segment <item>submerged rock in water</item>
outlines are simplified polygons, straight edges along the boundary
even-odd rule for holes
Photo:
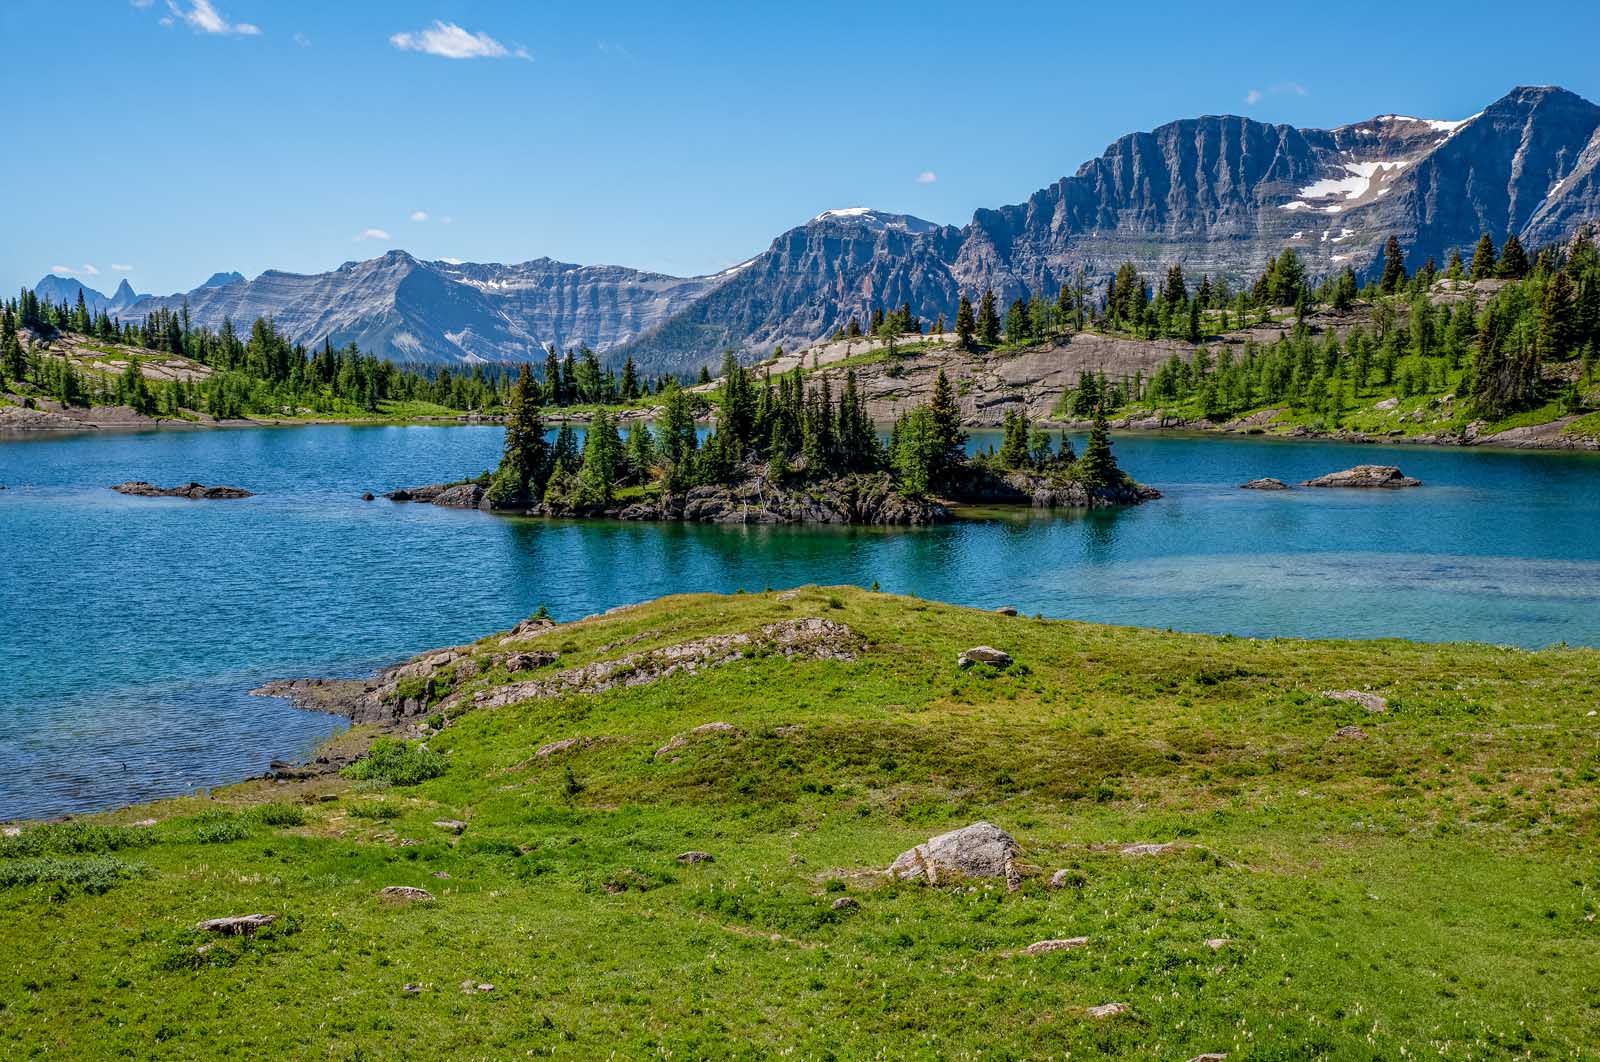
[[[1376,488],[1393,489],[1422,486],[1421,481],[1404,475],[1397,466],[1359,465],[1347,470],[1332,473],[1306,481],[1302,485],[1310,487],[1347,488]]]
[[[198,500],[242,498],[252,497],[253,493],[244,489],[230,486],[208,486],[195,482],[171,488],[163,488],[144,481],[129,481],[114,486],[110,489],[122,494],[136,497],[179,497]]]
[[[939,835],[900,854],[888,869],[889,876],[903,880],[923,880],[931,885],[966,878],[1005,878],[1010,874],[1012,861],[1021,854],[1021,848],[1009,834],[992,823],[981,821],[955,831]]]

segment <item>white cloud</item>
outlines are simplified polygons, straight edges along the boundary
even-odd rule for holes
[[[149,8],[153,4],[154,0],[130,0],[131,5],[136,8],[141,9]]]
[[[410,219],[414,222],[425,222],[429,220],[429,214],[425,211],[421,210],[417,210],[410,215]]]
[[[449,257],[445,257],[440,260],[446,263],[453,265],[459,265],[464,264],[464,260],[459,258]]]
[[[303,48],[310,46],[312,42],[308,36],[301,32],[296,32],[292,34],[291,38],[295,44]]]
[[[83,265],[82,269],[85,274],[89,276],[99,276],[100,270],[92,264],[86,264]]]
[[[375,228],[369,228],[364,230],[354,238],[355,241],[374,240],[383,240],[387,241],[391,238],[389,233],[383,229]]]
[[[115,271],[124,273],[133,271],[134,267],[128,264],[112,264],[111,268]]]
[[[1274,85],[1264,91],[1257,88],[1250,89],[1246,94],[1245,101],[1247,105],[1254,106],[1261,102],[1267,95],[1286,95],[1305,96],[1309,95],[1309,91],[1304,85],[1294,82],[1282,82]]]
[[[931,184],[937,181],[937,175],[934,171],[928,170],[923,170],[915,177],[915,182],[919,184]]]
[[[473,33],[454,23],[436,20],[431,27],[415,32],[403,32],[392,34],[388,41],[397,49],[415,51],[446,58],[457,59],[513,57],[523,59],[531,59],[526,49],[519,47],[511,49],[486,33]]]
[[[51,267],[51,273],[61,276],[70,276],[75,274],[75,270],[68,266],[62,265],[56,265]]]
[[[195,32],[216,35],[258,36],[261,32],[258,26],[247,22],[230,23],[215,7],[210,0],[189,0],[187,9],[177,0],[167,0],[167,6],[172,15],[188,24]],[[171,19],[163,19],[161,24],[172,25]]]

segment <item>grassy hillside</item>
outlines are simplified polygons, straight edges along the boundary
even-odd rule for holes
[[[1599,652],[1215,638],[1011,617],[844,588],[796,592],[672,598],[471,650],[485,670],[465,690],[560,677],[577,666],[814,615],[848,626],[847,659],[788,659],[761,643],[744,659],[656,679],[644,664],[619,670],[633,685],[460,712],[434,704],[436,735],[339,776],[242,786],[0,838],[0,1055],[153,1058],[275,1055],[331,1058],[680,1057],[1186,1058],[1225,1051],[1230,1059],[1600,1057],[1600,863]],[[942,887],[887,882],[875,873],[913,843],[984,818],[1013,833],[1038,871],[1013,894],[998,880]],[[257,912],[281,916],[254,939],[197,932],[200,919]],[[958,669],[957,652],[981,643],[1008,650],[1012,667]],[[1353,687],[1388,699],[1383,714],[1322,694]],[[1085,936],[1087,946],[1043,955],[1016,954],[1034,941]],[[392,884],[429,889],[433,902],[386,901],[377,891]],[[656,755],[672,738],[710,721],[733,726]],[[529,654],[535,670],[511,675],[499,663],[510,648]],[[1124,854],[1124,845],[1166,842],[1160,855]],[[591,740],[541,757],[541,746],[569,737]],[[1098,1019],[1086,1009],[1115,1001],[1128,1012]],[[715,862],[678,862],[691,849]]]

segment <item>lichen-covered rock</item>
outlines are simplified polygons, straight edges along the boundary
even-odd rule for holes
[[[1393,489],[1422,486],[1422,482],[1404,475],[1397,466],[1361,465],[1345,470],[1304,481],[1303,486],[1325,488],[1370,488]]]
[[[985,664],[999,669],[1003,669],[1010,666],[1012,659],[1008,653],[990,646],[980,645],[964,651],[958,656],[958,666],[964,669],[977,664]]]
[[[900,854],[887,870],[890,876],[900,880],[921,880],[933,885],[969,878],[1007,878],[1014,859],[1021,855],[1021,848],[1009,834],[992,823],[981,821],[933,838]]]
[[[1038,941],[1022,949],[1020,955],[1032,956],[1067,950],[1073,950],[1087,946],[1089,942],[1088,936],[1071,938],[1049,939]]]

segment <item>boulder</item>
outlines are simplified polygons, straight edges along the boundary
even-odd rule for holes
[[[1324,696],[1338,701],[1356,704],[1373,713],[1387,712],[1388,702],[1384,697],[1370,692],[1351,689],[1336,691],[1322,691]]]
[[[1218,951],[1231,944],[1231,938],[1211,938],[1204,941],[1204,946],[1213,951]]]
[[[1020,847],[1010,835],[992,823],[981,821],[960,829],[939,835],[900,854],[887,871],[891,877],[902,880],[921,880],[934,885],[966,878],[1008,878],[1012,872],[1011,864],[1021,853]]]
[[[1055,951],[1070,950],[1085,947],[1089,944],[1089,937],[1077,937],[1061,939],[1047,939],[1036,942],[1023,949],[1020,954],[1030,956],[1050,953]]]
[[[1012,663],[1012,657],[1004,651],[988,646],[980,645],[969,649],[961,653],[958,658],[958,666],[964,669],[979,663],[986,664],[1002,670]]]
[[[689,864],[711,863],[715,861],[715,857],[709,853],[701,851],[687,851],[676,856],[676,861],[680,863]]]
[[[495,991],[495,985],[484,982],[476,982],[470,978],[461,982],[461,990],[463,994],[484,993],[489,993]]]
[[[1241,484],[1239,489],[1278,491],[1291,489],[1289,485],[1280,480],[1269,477],[1264,477]]]
[[[1003,616],[1014,617],[1019,614],[1019,610],[1013,606],[1003,606],[995,609],[996,613]]]
[[[1048,883],[1050,888],[1055,889],[1070,887],[1080,887],[1084,884],[1086,879],[1079,872],[1067,869],[1058,869],[1051,876]]]
[[[443,820],[435,820],[432,824],[436,827],[455,834],[460,834],[464,832],[468,825],[465,821],[450,819]]]
[[[1206,1052],[1189,1059],[1188,1062],[1226,1062],[1228,1055],[1224,1052]]]
[[[402,986],[402,993],[408,995],[420,995],[423,991],[423,986],[419,983],[407,983]]]
[[[382,898],[401,902],[429,902],[434,900],[434,896],[428,891],[417,887],[392,885],[383,888],[378,892]]]
[[[1085,1012],[1090,1018],[1101,1019],[1119,1016],[1130,1012],[1132,1008],[1128,1004],[1120,1002],[1113,1002],[1100,1005],[1088,1007]]]
[[[205,920],[197,924],[196,929],[225,935],[254,936],[258,930],[274,923],[278,916],[274,914],[256,913],[246,915],[221,917]]]
[[[1421,486],[1422,482],[1404,475],[1397,466],[1360,465],[1349,469],[1304,481],[1303,485],[1309,487],[1334,488],[1372,488],[1395,489]]]
[[[855,899],[846,896],[835,899],[831,905],[831,909],[837,911],[858,909],[859,904]]]
[[[1367,736],[1365,732],[1361,727],[1354,725],[1348,725],[1338,728],[1335,732],[1335,737],[1350,739],[1363,739]]]

